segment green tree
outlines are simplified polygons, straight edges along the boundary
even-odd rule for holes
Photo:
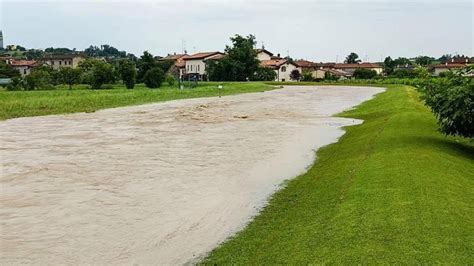
[[[377,76],[377,72],[373,70],[369,69],[362,68],[358,68],[354,71],[353,76],[354,78],[359,79],[371,79]]]
[[[44,56],[44,52],[42,50],[38,49],[28,49],[24,54],[25,58],[29,60],[36,60],[40,59]]]
[[[109,83],[113,81],[114,71],[112,65],[109,64],[101,60],[92,59],[88,59],[80,64],[79,67],[82,71],[83,74],[82,81],[90,85],[92,89],[101,89],[103,84]]]
[[[1,63],[0,61],[0,78],[11,78],[20,76],[20,72],[2,61]]]
[[[66,68],[61,68],[59,71],[59,79],[62,84],[66,84],[68,85],[70,90],[71,90],[73,85],[80,83],[81,79],[81,70],[78,68],[74,69],[72,68],[68,68],[64,67]]]
[[[223,58],[217,61],[211,60],[206,67],[209,79],[217,81],[243,81],[250,80],[258,70],[259,66],[259,61],[256,57],[256,53],[253,47],[256,45],[256,41],[255,36],[251,35],[244,37],[240,35],[236,35],[230,39],[233,45],[227,46],[225,50],[226,54]]]
[[[148,88],[156,88],[160,87],[165,78],[165,74],[161,68],[159,67],[154,67],[146,72],[143,79],[145,84]]]
[[[138,59],[137,66],[138,70],[137,75],[137,79],[139,82],[143,82],[145,74],[151,69],[157,66],[156,62],[152,54],[151,54],[147,51],[145,51],[143,55]]]
[[[299,81],[301,77],[301,74],[299,70],[295,69],[292,72],[291,70],[290,77],[293,80]]]
[[[26,90],[48,89],[52,89],[53,87],[51,83],[51,77],[49,72],[43,69],[34,69],[29,75],[24,78],[25,80],[25,85],[24,85]]]
[[[121,79],[128,89],[133,89],[135,85],[136,81],[136,74],[137,76],[136,70],[136,66],[131,60],[128,59],[120,61],[118,69],[119,74]]]
[[[416,73],[412,69],[408,69],[400,68],[402,69],[397,69],[392,72],[390,76],[392,77],[399,78],[414,78],[416,77]]]
[[[172,66],[174,65],[174,61],[172,60],[161,60],[163,61],[158,61],[156,62],[156,66],[161,68],[165,73],[169,71]]]
[[[394,64],[394,60],[389,56],[387,57],[386,57],[383,64],[384,68],[384,72],[388,75],[390,75],[394,70],[395,65]]]
[[[344,63],[348,64],[352,64],[361,62],[361,60],[357,58],[359,58],[359,57],[357,53],[351,52],[346,58],[344,62]]]
[[[432,57],[426,56],[419,56],[415,58],[415,63],[421,66],[427,66],[431,64],[431,63],[434,59]]]

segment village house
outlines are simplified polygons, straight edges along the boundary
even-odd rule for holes
[[[203,80],[207,80],[206,67],[206,60],[212,59],[216,59],[224,54],[221,52],[215,51],[217,52],[202,52],[198,53],[188,56],[183,57],[184,65],[184,71],[181,73],[185,73],[181,76],[193,77],[192,78],[202,81]]]
[[[313,79],[324,79],[326,71],[320,68],[317,63],[305,60],[297,60],[293,62],[300,68],[302,73],[309,72],[311,73]]]
[[[474,61],[468,58],[457,58],[455,59],[451,59],[445,63],[432,66],[433,75],[438,77],[441,73],[451,71],[457,70],[465,67],[470,64],[474,63]]]
[[[333,68],[333,69],[338,70],[340,70],[351,74],[352,76],[356,69],[361,69],[359,68],[373,70],[377,73],[377,76],[383,72],[383,67],[377,64],[373,63],[357,63],[353,64],[335,64]]]
[[[267,60],[271,60],[273,56],[273,53],[270,52],[264,48],[260,48],[262,49],[255,49],[255,51],[257,55],[257,59],[261,61]]]
[[[159,58],[158,61],[173,61],[174,63],[170,68],[168,71],[168,74],[173,75],[176,79],[180,78],[184,75],[185,71],[185,63],[184,58],[188,56],[186,53],[181,54],[177,54],[175,53],[173,54],[168,54],[167,56]]]
[[[275,81],[285,82],[286,81],[297,81],[292,79],[291,78],[290,76],[292,71],[297,70],[301,73],[301,68],[296,65],[295,63],[285,59],[272,59],[268,60],[261,60],[260,64],[262,67],[269,68],[274,70],[276,74],[276,78]]]
[[[22,76],[26,76],[30,74],[31,74],[32,69],[37,66],[37,62],[33,60],[19,60],[11,59],[6,62],[10,65],[10,66],[18,71],[21,75]]]
[[[42,60],[45,64],[50,66],[54,69],[56,70],[64,67],[68,67],[77,68],[80,63],[81,62],[85,60],[84,56],[80,54],[69,54],[65,55],[48,55],[44,56]]]

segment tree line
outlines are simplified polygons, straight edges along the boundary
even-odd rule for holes
[[[93,58],[89,58],[79,64],[78,68],[63,67],[56,70],[51,67],[46,65],[33,68],[31,74],[21,77],[19,72],[8,65],[4,63],[0,63],[0,77],[12,77],[12,82],[6,86],[8,90],[35,90],[54,89],[55,86],[61,84],[68,85],[70,89],[77,84],[88,84],[91,89],[98,89],[111,88],[112,84],[122,83],[129,89],[133,89],[136,83],[143,83],[150,88],[159,88],[165,80],[170,85],[175,84],[175,77],[166,73],[174,63],[173,61],[157,61],[153,55],[146,51],[143,55],[135,61],[127,58],[114,61],[111,63],[101,60]]]

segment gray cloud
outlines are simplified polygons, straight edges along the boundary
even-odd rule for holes
[[[473,55],[473,6],[471,1],[391,1],[387,0],[363,1],[268,1],[261,0],[219,1],[194,0],[128,1],[103,0],[99,1],[5,1],[0,5],[1,24],[7,44],[20,44],[27,47],[72,47],[83,49],[91,44],[109,44],[140,55],[145,49],[157,55],[181,51],[183,39],[189,52],[200,51],[222,50],[229,42],[228,38],[235,33],[246,35],[251,33],[270,50],[286,55],[287,51],[295,58],[304,58],[320,61],[335,61],[337,56],[340,60],[351,51],[357,51],[362,58],[368,57],[372,62],[388,55],[397,56],[412,56],[423,54],[438,56],[444,53],[457,53]]]

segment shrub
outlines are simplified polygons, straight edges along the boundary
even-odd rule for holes
[[[136,81],[136,74],[137,76],[136,68],[135,64],[130,60],[124,60],[119,63],[118,73],[119,72],[120,77],[125,85],[126,85],[127,89],[133,89],[135,85]]]
[[[1,61],[0,64],[0,78],[11,78],[20,76],[20,72],[4,62],[5,61]]]
[[[299,70],[296,69],[292,71],[291,70],[290,77],[293,80],[300,80],[301,76],[301,72],[300,74]]]
[[[82,82],[86,83],[90,85],[92,89],[101,89],[103,84],[111,83],[114,79],[114,71],[112,65],[109,64],[103,61],[99,60],[91,59],[93,60],[86,60],[80,64],[80,68],[83,74],[82,77]]]
[[[7,83],[6,89],[10,91],[23,90],[25,89],[25,82],[23,78],[21,77],[14,77],[10,80],[12,81],[8,84]]]
[[[252,81],[273,81],[276,79],[276,75],[275,71],[269,68],[259,67],[252,77],[251,78]]]
[[[162,69],[158,67],[154,67],[146,72],[144,76],[144,81],[145,85],[149,88],[156,88],[160,87],[165,78],[165,75]]]
[[[173,86],[175,84],[176,80],[174,76],[170,74],[168,74],[167,76],[166,74],[166,78],[165,80],[168,84],[169,86]]]
[[[357,79],[371,79],[377,76],[377,72],[373,70],[361,68],[357,68],[354,72],[353,77]]]
[[[24,88],[27,90],[51,89],[55,88],[54,87],[51,83],[51,76],[49,72],[41,69],[35,69],[29,75],[24,78]]]
[[[301,81],[314,81],[314,79],[311,72],[309,71],[303,71],[301,78]]]
[[[456,135],[470,138],[474,137],[474,79],[467,77],[462,77],[460,73],[446,79],[439,79],[438,82],[429,82],[420,89],[423,93],[422,98],[427,106],[429,106],[436,117],[440,128],[440,131],[447,135]]]

